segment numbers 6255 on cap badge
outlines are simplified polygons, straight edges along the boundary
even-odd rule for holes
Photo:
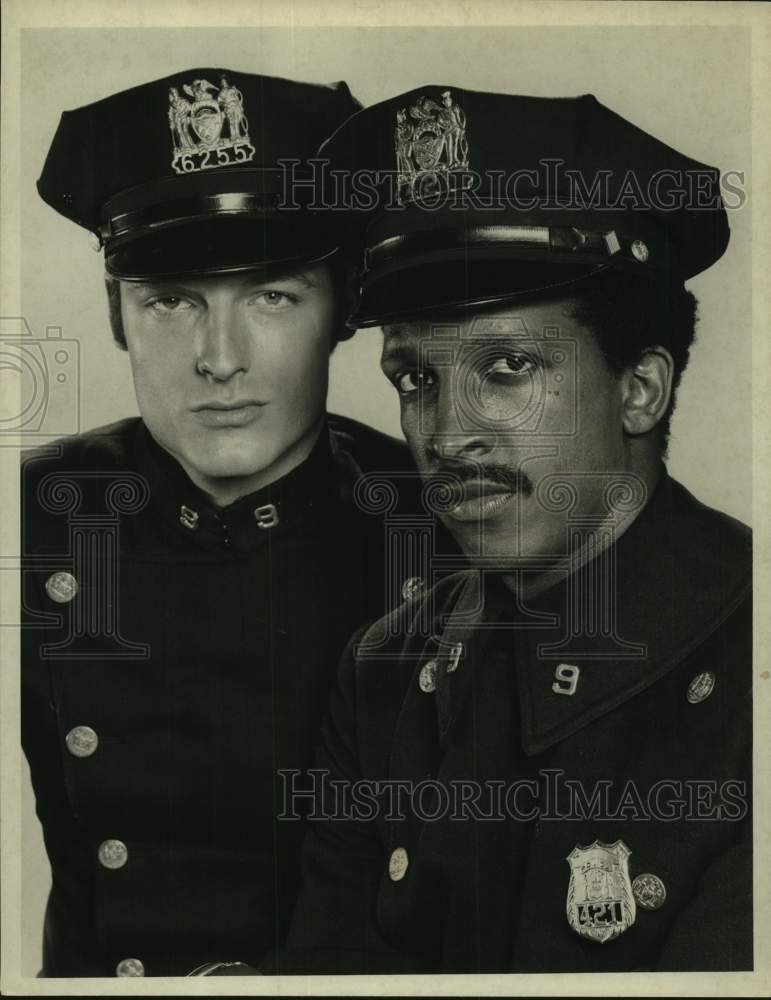
[[[242,93],[222,75],[218,87],[203,78],[181,86],[187,98],[175,86],[169,89],[168,119],[174,148],[172,167],[177,174],[189,173],[211,168],[231,166],[252,160],[256,151],[250,140]]]

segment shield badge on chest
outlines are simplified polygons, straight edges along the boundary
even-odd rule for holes
[[[566,909],[569,925],[582,937],[601,943],[614,939],[630,927],[636,919],[636,908],[628,868],[628,859],[631,853],[623,841],[606,844],[596,841],[588,847],[577,845],[567,858],[571,870]]]

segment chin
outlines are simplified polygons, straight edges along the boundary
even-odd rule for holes
[[[239,478],[253,476],[263,471],[275,461],[276,457],[273,453],[256,451],[252,449],[229,448],[225,446],[218,449],[201,453],[191,453],[186,456],[186,463],[201,475],[214,479],[227,478]]]
[[[496,560],[503,566],[509,564],[514,566],[519,558],[536,559],[542,556],[545,560],[544,569],[555,558],[565,557],[566,543],[564,525],[553,526],[535,525],[521,529],[514,521],[493,526],[480,521],[459,530],[457,524],[445,522],[445,526],[450,530],[470,565],[483,565],[485,561]]]

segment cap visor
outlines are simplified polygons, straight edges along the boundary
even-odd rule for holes
[[[144,232],[119,245],[107,248],[105,258],[106,272],[117,278],[129,281],[236,272],[273,265],[313,263],[333,254],[337,245],[332,237],[298,217],[279,220],[263,216],[211,218],[187,221]]]
[[[373,274],[369,282],[365,276],[361,298],[356,310],[348,321],[348,325],[355,328],[381,325],[385,323],[419,317],[432,313],[436,315],[474,306],[494,305],[551,289],[569,285],[606,268],[608,264],[588,263],[548,263],[506,259],[478,261],[460,260],[436,262],[416,267],[408,267],[377,277]]]

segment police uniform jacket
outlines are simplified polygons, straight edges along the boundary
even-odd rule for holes
[[[266,972],[608,972],[642,970],[732,970],[752,967],[752,881],[749,814],[751,739],[750,530],[700,503],[665,474],[641,514],[600,559],[582,569],[584,606],[600,584],[612,593],[613,620],[600,627],[598,601],[580,629],[571,625],[577,581],[572,577],[532,599],[515,600],[498,579],[485,577],[483,600],[477,571],[457,573],[355,637],[343,660],[317,764],[331,782],[316,780],[317,812],[305,845],[304,885],[285,950]],[[334,799],[334,780],[348,784],[347,800]],[[396,800],[395,781],[413,791]],[[614,857],[618,863],[610,890],[606,880]],[[587,891],[591,867],[600,872]]]
[[[352,490],[362,469],[407,469],[409,461],[403,444],[347,419],[332,417],[309,457],[285,478],[219,511],[210,506],[174,460],[155,443],[141,419],[130,419],[59,442],[28,457],[23,466],[24,527],[22,709],[23,740],[53,875],[45,923],[44,976],[183,975],[207,960],[257,962],[264,951],[281,941],[295,892],[296,854],[303,823],[275,821],[281,810],[279,769],[303,769],[310,764],[330,681],[345,643],[356,627],[385,610],[382,524],[355,507]]]

